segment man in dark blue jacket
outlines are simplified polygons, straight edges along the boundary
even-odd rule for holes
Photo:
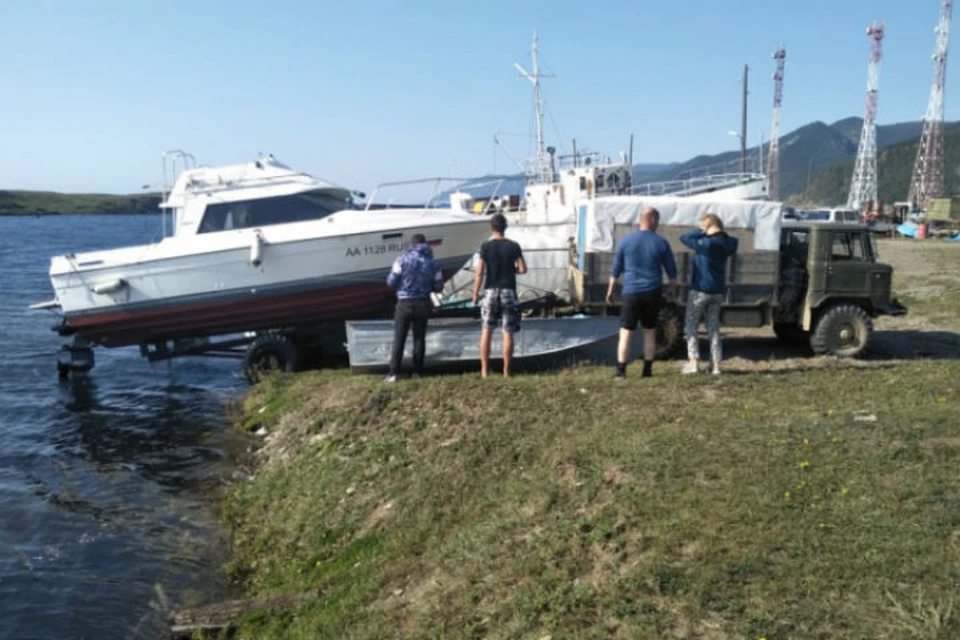
[[[699,371],[699,360],[698,330],[701,319],[705,319],[710,341],[712,374],[720,374],[720,362],[722,358],[722,346],[720,328],[720,311],[726,294],[726,267],[728,258],[736,253],[738,240],[725,234],[722,220],[716,214],[708,213],[701,218],[699,230],[692,231],[681,236],[681,242],[694,251],[692,276],[686,308],[685,330],[688,352],[688,360],[681,372],[688,375]]]
[[[640,215],[639,230],[626,236],[618,243],[609,281],[606,299],[612,305],[616,280],[623,274],[621,314],[615,380],[624,380],[632,344],[633,334],[639,321],[644,333],[644,361],[642,377],[652,376],[652,365],[656,352],[656,331],[659,313],[663,302],[663,271],[669,278],[668,298],[675,295],[677,270],[670,244],[656,232],[659,225],[660,213],[652,207],[645,207]]]
[[[394,319],[394,337],[389,372],[385,382],[395,382],[400,369],[407,335],[412,325],[413,333],[413,379],[422,376],[425,353],[425,338],[427,323],[432,311],[431,293],[443,291],[443,277],[423,234],[417,233],[412,236],[410,248],[396,259],[390,272],[387,277],[387,284],[396,290],[398,299]]]

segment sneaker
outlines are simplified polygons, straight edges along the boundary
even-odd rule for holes
[[[684,364],[680,372],[685,375],[698,373],[698,363],[689,361]]]
[[[387,375],[384,380],[385,383],[395,383],[397,380],[397,376],[392,374],[391,375]]]
[[[719,366],[715,365],[714,365],[711,370],[711,374],[714,375],[720,375],[721,373]]]
[[[421,379],[421,375],[418,373],[413,373],[411,376],[411,380],[417,380]]]
[[[626,377],[626,376],[624,372],[617,371],[614,375],[613,378],[614,381],[625,381]]]

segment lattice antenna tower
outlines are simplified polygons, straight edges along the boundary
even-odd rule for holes
[[[537,136],[537,179],[541,182],[553,182],[554,178],[552,160],[544,145],[543,130],[543,104],[540,81],[541,77],[553,77],[549,75],[542,74],[539,68],[537,56],[538,46],[538,37],[534,35],[531,51],[532,59],[532,72],[528,72],[517,63],[513,63],[516,70],[533,85],[534,90],[535,112]]]
[[[943,143],[944,99],[945,74],[953,0],[942,0],[939,21],[935,30],[936,36],[936,48],[933,56],[934,66],[933,81],[908,197],[914,208],[925,208],[928,199],[942,197],[944,193],[944,166]]]
[[[779,130],[786,51],[784,46],[780,45],[772,56],[775,61],[773,109],[770,144],[768,152],[768,164],[767,168],[768,186],[768,197],[775,201],[779,200]]]
[[[867,34],[871,41],[868,69],[868,78],[865,105],[865,116],[847,204],[848,208],[862,210],[866,207],[871,207],[877,201],[877,161],[876,138],[876,121],[880,63],[882,56],[882,43],[885,33],[884,22],[875,22],[867,28]]]

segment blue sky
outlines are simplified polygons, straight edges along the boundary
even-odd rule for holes
[[[204,164],[234,163],[268,151],[294,167],[352,188],[371,190],[378,182],[441,175],[473,175],[516,170],[507,155],[523,160],[534,151],[532,91],[513,68],[514,61],[530,68],[529,49],[534,31],[539,35],[542,67],[556,76],[544,81],[547,141],[568,152],[575,137],[579,146],[615,157],[634,133],[635,162],[676,161],[738,147],[729,131],[738,129],[742,65],[751,65],[749,143],[770,135],[773,51],[781,41],[788,48],[781,133],[815,120],[830,122],[863,112],[870,21],[885,20],[887,28],[878,113],[880,124],[921,119],[928,99],[939,0],[668,0],[637,0],[602,3],[519,1],[460,2],[176,0],[97,0],[93,2],[8,0],[0,5],[0,188],[133,193],[143,184],[159,182],[162,150],[188,149]],[[947,73],[946,118],[958,119],[960,106],[954,98],[957,63]],[[494,131],[500,131],[505,153],[493,146]]]

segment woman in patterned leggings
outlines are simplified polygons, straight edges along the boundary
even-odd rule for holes
[[[722,351],[720,328],[720,310],[724,300],[726,288],[725,276],[727,259],[737,251],[738,240],[725,234],[722,220],[716,214],[708,213],[701,218],[698,230],[688,232],[681,237],[681,242],[694,251],[692,275],[686,308],[685,329],[688,351],[688,360],[681,373],[690,374],[699,372],[699,356],[698,331],[701,320],[705,321],[710,340],[712,373],[719,374]]]

